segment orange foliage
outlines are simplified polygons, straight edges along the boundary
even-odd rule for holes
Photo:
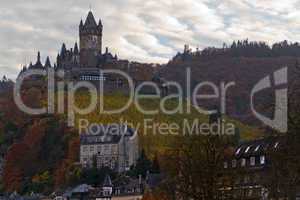
[[[66,183],[66,175],[68,171],[68,170],[72,165],[73,163],[78,161],[78,157],[80,148],[80,141],[78,137],[76,137],[69,141],[69,145],[68,149],[67,156],[56,169],[54,173],[54,182],[55,188],[58,188]]]
[[[46,124],[40,121],[35,121],[34,123],[26,133],[25,137],[24,138],[24,142],[31,148],[32,148],[40,144],[41,141],[45,134],[45,130]]]
[[[4,168],[4,174],[3,178],[5,190],[9,192],[17,191],[20,189],[21,183],[23,179],[23,175],[24,169],[21,163],[23,163],[26,158],[26,154],[29,150],[28,146],[23,143],[20,143],[12,145],[7,154],[5,160],[6,160]]]

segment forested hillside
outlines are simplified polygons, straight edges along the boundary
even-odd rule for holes
[[[22,192],[34,191],[39,192],[49,192],[54,188],[66,187],[81,180],[83,174],[76,164],[79,160],[79,147],[78,120],[85,119],[92,123],[94,122],[103,124],[127,122],[131,126],[142,125],[138,130],[140,144],[140,148],[144,150],[151,159],[155,155],[164,155],[168,150],[178,148],[177,143],[182,139],[183,135],[161,134],[153,134],[151,129],[144,130],[144,119],[152,119],[154,123],[176,123],[181,126],[184,119],[192,122],[195,119],[199,119],[200,123],[208,122],[208,117],[200,114],[193,110],[191,114],[184,114],[166,115],[161,113],[154,115],[145,115],[138,111],[133,104],[125,111],[119,114],[109,115],[99,114],[99,107],[93,112],[85,116],[76,115],[76,127],[67,127],[66,121],[67,115],[54,115],[32,116],[27,115],[19,111],[16,107],[13,102],[12,96],[8,94],[1,97],[1,130],[0,134],[1,152],[5,159],[3,182],[3,189],[11,192],[16,190]],[[36,108],[45,104],[45,92],[35,88],[29,90],[23,91],[23,100]],[[261,134],[259,130],[244,125],[239,122],[226,119],[235,124],[239,135],[237,139],[248,139],[260,137]],[[128,97],[118,94],[104,96],[104,104],[106,109],[117,108],[122,107],[127,100]],[[86,106],[89,99],[87,92],[81,91],[76,94],[76,105],[80,107]],[[156,108],[159,104],[159,101],[145,100],[140,102],[145,110]],[[172,108],[177,106],[177,102],[172,100],[167,103],[167,107]]]

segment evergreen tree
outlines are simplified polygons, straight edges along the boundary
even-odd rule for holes
[[[155,156],[152,162],[151,173],[160,173],[160,167],[157,154],[155,154]]]
[[[141,152],[139,159],[138,158],[137,163],[134,169],[135,174],[136,176],[141,175],[144,179],[146,176],[148,171],[151,171],[151,166],[152,166],[151,162],[146,155],[144,150],[144,148]]]

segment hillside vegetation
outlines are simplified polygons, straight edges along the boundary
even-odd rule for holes
[[[135,105],[131,104],[124,112],[116,114],[100,114],[100,101],[96,110],[86,115],[80,115],[76,114],[76,128],[79,128],[79,120],[86,119],[91,123],[107,124],[111,123],[126,122],[130,125],[132,124],[136,129],[140,125],[138,129],[141,147],[143,148],[151,155],[158,151],[163,151],[174,146],[174,140],[178,140],[183,135],[184,125],[184,120],[188,121],[191,126],[195,120],[199,120],[199,123],[208,123],[209,116],[200,113],[193,107],[190,114],[186,112],[187,102],[184,101],[183,105],[184,109],[184,113],[178,113],[169,115],[164,113],[160,110],[158,114],[150,115],[151,114],[146,115],[139,111]],[[254,139],[260,137],[262,133],[258,129],[245,125],[238,121],[230,119],[224,116],[226,123],[233,123],[240,133],[241,139],[245,140]],[[106,95],[104,98],[104,108],[107,110],[120,108],[125,105],[128,100],[128,97],[118,94]],[[152,127],[148,128],[143,127],[146,119],[150,120],[149,125],[166,123],[169,124],[175,123],[179,125],[179,129],[178,136],[169,131],[165,134],[158,134],[157,129],[153,130]],[[144,99],[139,101],[144,110],[158,109],[161,101],[157,100],[149,99]],[[78,107],[86,107],[89,100],[89,96],[85,92],[81,92],[76,95],[76,103]],[[171,110],[174,109],[178,106],[178,101],[174,99],[166,102],[166,107]]]

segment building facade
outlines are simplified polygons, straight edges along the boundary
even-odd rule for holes
[[[260,200],[269,199],[269,192],[268,190],[270,173],[271,171],[270,167],[272,159],[271,159],[270,155],[274,152],[278,151],[281,145],[283,145],[283,138],[270,138],[246,142],[238,146],[233,153],[233,155],[228,157],[224,162],[224,174],[220,183],[220,195],[225,199],[255,199]]]
[[[117,172],[121,172],[128,171],[131,166],[135,165],[138,158],[139,151],[138,148],[138,139],[137,132],[129,127],[125,125],[108,125],[106,126],[102,126],[103,128],[99,133],[94,135],[87,133],[81,135],[80,142],[80,162],[83,167],[91,167],[96,165],[97,168],[108,167],[113,170]]]

